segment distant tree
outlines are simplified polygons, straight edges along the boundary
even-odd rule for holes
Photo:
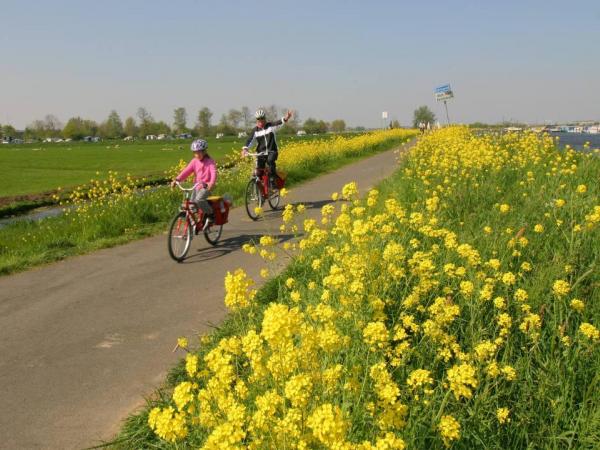
[[[426,124],[428,122],[433,126],[435,119],[435,115],[427,106],[423,105],[418,108],[414,111],[413,120],[413,128],[417,128],[419,123],[422,122]]]
[[[233,127],[233,126],[229,120],[228,115],[224,114],[223,114],[220,119],[219,123],[216,128],[216,132],[218,133],[222,133],[225,135],[234,135],[236,131],[235,127]]]
[[[83,123],[84,128],[87,132],[86,136],[87,135],[92,136],[98,136],[99,134],[99,126],[95,121],[91,120],[84,120]]]
[[[400,122],[396,119],[397,120],[393,120],[391,124],[391,127],[395,129],[400,128],[401,128],[401,126]]]
[[[62,136],[66,139],[70,139],[79,140],[88,135],[84,129],[84,121],[79,117],[73,117],[68,120],[62,131]]]
[[[97,136],[99,129],[98,125],[95,121],[82,119],[81,117],[74,117],[69,119],[64,127],[61,132],[62,136],[66,139],[70,139],[79,140],[87,136]]]
[[[243,124],[243,128],[247,129],[251,128],[253,122],[253,118],[249,108],[247,106],[243,106],[241,109]]]
[[[302,128],[302,125],[300,120],[300,116],[298,111],[294,111],[292,116],[281,130],[281,134],[295,134],[298,130]],[[286,112],[292,108],[283,108],[281,116],[285,115],[285,111]]]
[[[3,137],[8,138],[8,137],[13,138],[17,137],[17,132],[15,128],[11,125],[10,124],[6,124],[6,125],[0,127],[0,133]]]
[[[26,128],[25,133],[26,138],[31,139],[29,138],[36,139],[43,139],[46,137],[46,133],[45,124],[43,120],[36,120]]]
[[[313,118],[309,118],[303,123],[303,128],[307,133],[312,134],[319,134],[326,133],[328,129],[328,124],[322,120],[317,121],[317,120]]]
[[[135,119],[132,117],[128,117],[125,122],[124,127],[124,132],[126,136],[137,136],[138,134],[138,128]]]
[[[344,120],[338,119],[331,122],[331,131],[339,133],[345,131],[346,127],[346,124]]]
[[[187,125],[186,127],[187,119],[187,113],[185,107],[179,107],[174,110],[174,118],[173,131],[178,134],[187,132]]]
[[[151,134],[159,135],[160,134],[170,134],[171,130],[171,129],[167,123],[163,121],[158,121],[160,122],[153,122],[151,128]]]
[[[268,120],[276,120],[280,118],[279,111],[279,107],[276,105],[269,105],[271,106],[261,108],[265,111],[267,119]]]
[[[230,126],[236,129],[238,129],[243,119],[243,115],[241,111],[234,109],[230,109],[227,115],[227,119]]]
[[[200,136],[207,137],[210,133],[211,125],[211,121],[213,114],[211,110],[207,107],[203,107],[198,113],[196,127],[195,126],[196,133]]]
[[[114,110],[112,110],[109,115],[106,121],[100,125],[99,133],[103,138],[114,139],[118,138],[123,137],[124,131],[123,124],[118,113]]]
[[[154,122],[154,119],[150,113],[144,107],[140,107],[137,111],[137,116],[139,120],[138,136],[145,137],[146,135],[153,134],[152,130]]]

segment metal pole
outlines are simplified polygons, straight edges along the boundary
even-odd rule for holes
[[[446,109],[447,124],[449,125],[450,123],[448,111],[447,105],[447,101],[445,100],[444,99],[445,111]]]

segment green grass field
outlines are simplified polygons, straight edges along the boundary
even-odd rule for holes
[[[123,175],[158,177],[163,176],[165,171],[177,164],[180,159],[188,160],[192,157],[189,148],[191,140],[177,140],[175,141],[138,141],[134,142],[110,141],[95,143],[76,142],[64,143],[42,143],[0,146],[0,198],[52,192],[60,187],[67,190],[76,186],[87,183],[92,179],[107,179],[109,169]],[[219,160],[229,153],[241,149],[245,140],[227,137],[220,139],[209,139],[209,152],[214,159]],[[293,141],[314,139],[309,137],[284,136],[279,139],[280,145]]]
[[[91,178],[102,179],[106,177],[109,170],[116,171],[124,175],[128,173],[134,176],[160,176],[181,159],[191,158],[189,149],[190,141],[143,141],[131,143],[119,141],[110,142],[90,143],[77,142],[67,143],[44,143],[17,145],[5,145],[0,148],[0,197],[33,194],[52,191],[60,187],[68,189],[89,182]],[[212,156],[218,160],[234,149],[238,149],[243,145],[241,139],[209,139],[209,150]]]

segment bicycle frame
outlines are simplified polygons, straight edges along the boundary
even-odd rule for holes
[[[195,212],[192,208],[192,206],[196,207],[191,200],[192,194],[197,186],[197,183],[191,188],[183,188],[178,181],[176,184],[184,193],[184,199],[180,207],[180,211],[186,213],[186,218],[187,218],[184,230],[186,233],[188,224],[192,225],[194,234],[199,234],[197,233],[202,230],[200,225],[203,223],[204,214],[200,208]]]
[[[255,168],[253,173],[253,177],[256,181],[256,182],[260,181],[261,186],[260,191],[263,198],[268,198],[271,190],[269,181],[270,179],[270,168],[267,166],[263,168],[258,168],[258,157],[263,156],[267,156],[268,152],[254,153],[246,152],[247,155],[256,157],[255,160]]]

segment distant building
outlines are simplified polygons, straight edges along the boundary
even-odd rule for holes
[[[146,135],[145,138],[147,140],[156,140],[157,138],[157,136],[155,135]]]
[[[242,132],[238,132],[238,138],[242,138],[247,137],[247,133],[244,131],[240,131]]]
[[[305,136],[306,134],[305,130],[298,130],[296,134],[298,135],[296,136]]]
[[[224,133],[217,133],[216,135],[216,139],[219,139],[223,137],[224,135]]]
[[[127,141],[131,141],[135,140],[135,137],[131,136],[127,136],[122,140]]]
[[[191,139],[192,137],[191,133],[181,133],[176,136],[177,139]]]

